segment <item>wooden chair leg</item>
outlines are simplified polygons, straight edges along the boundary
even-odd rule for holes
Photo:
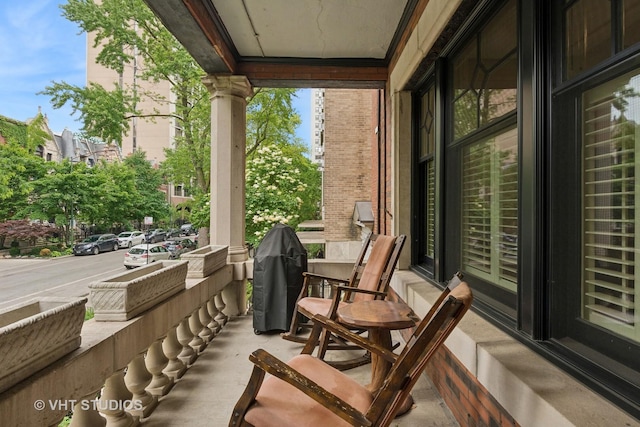
[[[299,336],[300,329],[307,328],[310,326],[301,324],[299,318],[302,315],[298,312],[297,307],[294,310],[294,311],[289,331],[281,334],[281,337],[286,340],[298,343],[303,343],[307,342],[307,336]]]

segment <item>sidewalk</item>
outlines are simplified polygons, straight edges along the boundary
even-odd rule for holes
[[[277,333],[254,335],[251,314],[231,319],[203,352],[195,363],[175,385],[173,390],[165,397],[160,399],[159,405],[149,418],[141,421],[141,426],[152,427],[197,427],[202,426],[219,427],[228,425],[233,407],[243,391],[249,378],[253,365],[248,359],[249,354],[259,348],[263,348],[282,360],[286,361],[300,352],[303,345],[284,340]],[[448,426],[459,426],[453,416],[427,378],[423,375],[412,391],[415,402],[414,408],[407,414],[396,419],[392,426],[407,427]],[[346,372],[355,377],[359,382],[367,383],[370,375],[370,364]]]

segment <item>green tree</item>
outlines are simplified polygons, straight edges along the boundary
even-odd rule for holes
[[[81,30],[94,35],[94,47],[101,47],[95,62],[122,75],[126,67],[135,69],[137,81],[157,82],[164,81],[169,83],[175,96],[175,113],[170,115],[177,120],[179,125],[188,120],[187,112],[195,105],[206,92],[201,81],[203,72],[190,55],[156,17],[142,0],[105,0],[98,2],[83,0],[69,0],[61,7],[65,17],[79,26]],[[88,136],[93,136],[105,141],[121,144],[122,138],[130,129],[130,124],[133,118],[151,119],[163,116],[156,111],[144,111],[139,108],[141,98],[158,104],[171,102],[162,94],[142,90],[140,85],[126,85],[116,82],[111,88],[92,83],[85,87],[76,86],[63,82],[53,82],[41,92],[51,97],[53,108],[59,108],[69,103],[73,112],[79,113],[83,132]]]
[[[103,230],[116,230],[124,228],[127,223],[137,219],[132,215],[143,196],[136,191],[136,179],[135,170],[124,164],[102,162],[94,167],[94,182],[95,186],[93,190],[95,196],[91,204],[91,209],[86,211],[83,220],[98,227]]]
[[[121,144],[123,136],[130,130],[130,123],[135,118],[150,120],[164,116],[157,111],[142,111],[139,107],[142,99],[152,101],[155,105],[171,103],[171,117],[182,131],[175,139],[175,149],[168,152],[169,162],[163,172],[167,179],[193,187],[194,194],[209,192],[210,101],[208,92],[202,81],[204,73],[191,56],[155,16],[142,0],[104,0],[99,3],[85,0],[69,0],[62,7],[64,17],[78,24],[82,31],[92,34],[100,50],[96,58],[97,63],[122,75],[126,67],[136,69],[136,81],[156,82],[161,81],[168,82],[172,93],[171,100],[163,94],[142,90],[140,85],[115,84],[111,87],[103,87],[97,84],[81,87],[62,82],[53,82],[41,92],[51,97],[52,104],[56,109],[70,103],[74,113],[78,112],[83,125],[82,131],[86,135]],[[150,199],[136,209],[136,216],[141,219],[145,216],[156,216],[165,210],[153,192],[148,194]]]
[[[29,202],[29,196],[33,190],[33,182],[45,174],[45,161],[34,154],[38,145],[43,145],[49,136],[44,130],[44,117],[39,113],[28,125],[21,122],[9,120],[0,120],[0,133],[4,136],[6,143],[0,145],[0,221],[11,219],[22,219]]]
[[[103,0],[99,4],[85,0],[69,0],[62,7],[64,16],[95,36],[95,45],[101,48],[96,60],[99,64],[122,75],[126,65],[139,70],[136,79],[149,82],[168,81],[172,91],[172,101],[157,93],[142,92],[139,86],[116,84],[110,89],[94,84],[82,87],[55,81],[42,92],[50,96],[54,107],[58,108],[70,102],[74,112],[78,112],[86,135],[120,143],[123,135],[129,131],[132,118],[152,119],[160,115],[155,111],[141,111],[138,107],[141,99],[150,99],[157,103],[172,103],[172,116],[182,131],[175,139],[175,147],[166,151],[166,160],[162,166],[165,179],[175,183],[180,183],[190,190],[196,200],[193,212],[198,223],[207,226],[209,212],[197,212],[198,209],[208,209],[211,176],[210,165],[210,99],[208,91],[202,82],[203,72],[198,65],[141,0]],[[256,89],[248,101],[247,114],[247,153],[251,154],[264,144],[292,145],[295,129],[301,121],[291,104],[295,89]],[[147,204],[144,216],[152,214],[153,206]]]
[[[133,171],[134,177],[134,188],[132,196],[132,203],[128,217],[141,225],[146,216],[153,217],[155,223],[168,220],[170,211],[169,206],[165,198],[165,194],[159,189],[163,183],[163,177],[161,171],[152,167],[146,159],[145,153],[138,151],[124,159],[123,165]]]
[[[4,221],[10,219],[21,219],[28,205],[29,197],[33,190],[33,182],[43,175],[45,168],[43,159],[36,156],[20,145],[13,143],[0,144],[0,221]]]
[[[89,218],[97,208],[95,202],[97,185],[95,172],[84,163],[74,164],[67,159],[60,163],[47,162],[48,172],[33,182],[33,191],[29,205],[26,209],[25,216],[35,219],[52,220],[61,228],[65,230],[65,240],[67,244],[71,243],[71,224],[82,218]]]
[[[293,107],[292,100],[296,95],[296,89],[263,89],[256,89],[253,95],[249,101],[247,107],[247,155],[249,156],[263,144],[267,143],[281,145],[291,144],[295,137],[295,130],[301,123],[300,117]]]
[[[280,147],[274,144],[267,144],[259,147],[247,162],[246,181],[246,240],[256,246],[268,231],[277,223],[283,223],[295,228],[305,217],[310,212],[317,212],[317,204],[319,200],[310,186],[303,178],[309,178],[312,174],[314,167],[302,154],[300,149],[295,150],[293,146]],[[318,177],[319,183],[319,173],[315,167]]]

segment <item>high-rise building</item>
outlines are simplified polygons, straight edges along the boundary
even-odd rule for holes
[[[146,153],[146,157],[153,167],[158,167],[165,159],[165,149],[174,147],[176,135],[181,132],[178,123],[171,115],[174,111],[173,96],[169,82],[165,81],[151,82],[139,78],[145,67],[140,55],[134,54],[134,60],[128,64],[124,64],[123,72],[120,74],[113,70],[104,67],[96,62],[97,56],[100,52],[100,47],[94,47],[95,35],[88,32],[87,37],[86,74],[87,83],[96,83],[108,90],[118,87],[130,88],[136,92],[141,99],[136,107],[145,114],[154,117],[144,118],[135,117],[130,119],[130,130],[122,138],[122,156],[126,157],[136,151],[142,151]],[[184,185],[175,185],[170,183],[161,189],[167,193],[167,202],[174,206],[190,198]]]
[[[319,165],[321,169],[324,167],[324,101],[325,89],[311,89],[311,161]]]
[[[136,91],[141,100],[136,107],[145,113],[156,117],[144,119],[140,118],[130,118],[130,131],[123,136],[122,147],[123,156],[127,156],[135,151],[143,151],[152,165],[156,166],[165,159],[164,149],[172,147],[176,131],[175,119],[169,117],[174,109],[171,102],[172,96],[170,85],[167,81],[150,82],[139,78],[145,67],[140,55],[134,54],[134,59],[130,64],[125,64],[121,74],[97,64],[96,59],[101,47],[94,47],[95,38],[93,33],[88,33],[87,38],[86,73],[87,83],[96,83],[108,90],[118,86],[130,88]]]

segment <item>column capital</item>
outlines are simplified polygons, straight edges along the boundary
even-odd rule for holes
[[[246,76],[238,75],[207,75],[202,80],[212,97],[218,96],[231,95],[246,98],[252,94],[252,87]]]

